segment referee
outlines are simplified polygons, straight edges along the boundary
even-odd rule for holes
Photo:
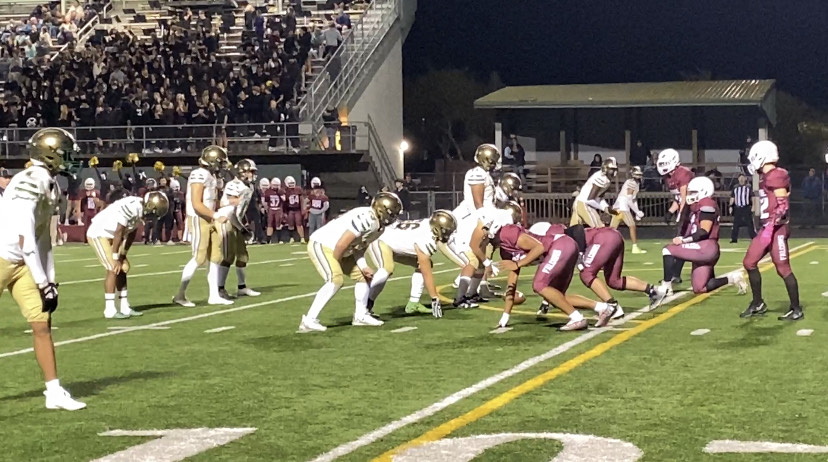
[[[753,194],[751,186],[746,184],[747,177],[741,174],[738,178],[738,185],[734,187],[731,193],[730,204],[733,217],[733,224],[730,243],[736,243],[738,238],[739,230],[742,227],[746,227],[752,240],[756,235],[752,213],[752,204]]]

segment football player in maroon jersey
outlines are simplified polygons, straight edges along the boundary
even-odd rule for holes
[[[290,232],[297,231],[299,239],[296,242],[301,242],[305,240],[305,236],[303,224],[303,220],[302,199],[303,191],[301,187],[297,186],[295,179],[291,176],[285,177],[285,205],[287,224]],[[292,235],[291,238],[296,239]]]
[[[689,183],[695,176],[690,169],[681,165],[679,153],[674,149],[665,149],[659,153],[657,161],[657,168],[658,172],[664,179],[667,186],[673,197],[673,201],[668,210],[669,217],[675,214],[677,227],[676,236],[681,237],[685,235],[687,224],[689,220],[689,209],[686,205],[687,187]],[[673,281],[678,283],[682,282],[680,276],[684,262],[677,259],[677,272]]]
[[[310,181],[311,189],[309,196],[308,236],[316,230],[325,225],[325,215],[330,205],[329,200],[322,185],[321,180],[317,177],[313,177]]]
[[[285,198],[285,193],[281,186],[281,179],[274,177],[269,183],[269,187],[262,194],[267,212],[266,231],[268,242],[274,242],[273,239],[274,232],[276,232],[276,242],[283,243],[279,236],[283,227],[283,213]]]
[[[759,141],[751,147],[748,157],[750,174],[760,174],[758,195],[760,202],[760,217],[762,228],[758,235],[751,241],[743,261],[744,268],[747,270],[753,298],[748,308],[740,316],[744,318],[763,314],[768,310],[762,296],[762,278],[758,266],[759,261],[769,253],[779,276],[783,279],[791,304],[785,315],[777,317],[781,320],[796,321],[805,318],[799,300],[798,282],[791,268],[788,241],[790,235],[789,226],[789,198],[791,187],[791,180],[787,171],[777,166],[779,155],[777,146],[772,141]]]

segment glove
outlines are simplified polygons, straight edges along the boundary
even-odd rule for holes
[[[98,166],[99,164],[99,160],[97,156],[94,156],[89,160],[88,165],[93,168]]]
[[[441,318],[443,315],[441,304],[440,300],[437,298],[432,298],[431,307],[432,311],[432,315],[436,318]]]
[[[644,213],[640,211],[639,210],[636,214],[636,219],[638,220],[640,220],[644,217]]]
[[[165,168],[165,165],[160,161],[156,161],[154,165],[154,169],[159,172],[163,172]]]
[[[496,264],[492,264],[490,267],[492,274],[492,276],[496,276],[495,277],[499,274],[500,270],[499,266]]]
[[[762,230],[759,235],[759,241],[762,245],[766,247],[771,243],[774,227],[772,223],[768,223]]]
[[[121,170],[123,166],[123,162],[120,160],[116,160],[113,164],[113,171],[115,171],[117,172]]]
[[[40,289],[40,294],[42,302],[42,312],[47,313],[53,313],[57,309],[58,305],[58,285],[55,283],[48,283],[47,285]]]

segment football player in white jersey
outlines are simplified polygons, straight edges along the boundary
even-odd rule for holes
[[[247,241],[253,233],[247,225],[246,213],[253,195],[252,186],[255,180],[257,169],[255,162],[249,159],[243,159],[236,164],[234,171],[235,177],[225,185],[220,203],[220,212],[229,212],[228,221],[217,225],[221,235],[222,249],[222,257],[219,287],[219,292],[223,298],[230,299],[225,289],[225,285],[228,275],[230,266],[235,263],[237,276],[237,296],[260,296],[260,293],[246,286],[246,268],[249,258],[247,247]]]
[[[364,255],[369,245],[381,235],[385,227],[395,222],[402,212],[402,203],[395,193],[381,192],[375,196],[370,207],[357,207],[329,222],[315,232],[309,237],[308,254],[316,269],[325,282],[317,293],[307,314],[303,315],[299,327],[299,332],[325,331],[326,327],[319,322],[318,317],[321,311],[343,285],[344,281],[343,271],[347,271],[354,281],[355,309],[352,326],[379,326],[384,323],[368,314],[367,306],[370,289],[369,282],[374,276],[374,272],[368,265]]]
[[[138,225],[146,215],[151,214],[159,218],[164,217],[169,212],[169,200],[164,194],[158,191],[147,192],[144,199],[132,196],[126,196],[126,190],[111,193],[114,201],[93,218],[86,234],[88,242],[106,271],[104,286],[105,290],[105,302],[104,317],[108,319],[122,319],[141,316],[141,312],[132,309],[128,300],[127,277],[130,267],[127,254],[135,239]],[[120,307],[116,310],[116,290]]]
[[[605,227],[599,212],[615,214],[603,197],[618,172],[617,160],[613,157],[608,157],[601,166],[601,170],[592,174],[580,190],[572,206],[572,216],[569,224],[573,238],[578,246],[579,252],[578,268],[582,268],[583,253],[586,248],[586,239],[584,229],[585,225],[594,228]]]
[[[522,182],[519,176],[515,173],[507,172],[501,176],[495,189],[495,205],[500,208],[510,201],[514,201],[520,203],[519,192],[522,191]],[[497,296],[492,290],[500,290],[501,287],[493,283],[489,283],[488,279],[491,274],[491,269],[487,268],[477,290],[480,301]],[[487,258],[491,259],[494,250],[490,244],[486,252]],[[455,281],[454,287],[458,288],[460,275]],[[520,221],[525,222],[525,215]]]
[[[610,226],[616,230],[622,221],[628,226],[632,243],[632,254],[643,254],[647,251],[639,248],[637,242],[637,228],[636,221],[642,219],[644,215],[640,210],[637,203],[637,196],[643,176],[642,168],[635,166],[630,169],[630,178],[626,180],[622,187],[612,208],[617,212],[612,216]]]
[[[56,361],[51,333],[52,313],[58,308],[58,294],[51,243],[50,228],[51,218],[61,191],[55,180],[56,175],[69,172],[72,155],[79,150],[72,135],[60,128],[46,128],[37,131],[28,142],[28,150],[32,165],[14,176],[6,188],[0,202],[0,214],[5,217],[13,217],[0,226],[0,294],[7,289],[30,325],[33,333],[35,357],[42,371],[46,385],[45,404],[48,409],[78,410],[87,406],[71,398],[70,394],[61,386],[57,374]]]
[[[227,221],[228,216],[216,213],[216,204],[218,192],[216,174],[228,169],[229,162],[226,149],[213,145],[204,149],[199,159],[199,168],[192,171],[188,178],[186,200],[186,211],[192,249],[192,258],[184,267],[179,291],[173,298],[174,303],[187,307],[196,306],[186,298],[186,289],[197,268],[209,262],[207,278],[209,290],[208,303],[212,305],[228,305],[234,302],[219,296],[219,286],[220,264],[222,260],[220,235],[215,225]]]
[[[410,298],[405,308],[405,313],[429,313],[438,318],[442,317],[442,307],[434,281],[432,266],[432,256],[438,251],[438,243],[446,243],[456,229],[456,220],[448,210],[436,210],[429,219],[396,222],[385,229],[382,235],[369,246],[368,252],[377,268],[370,285],[370,293],[368,301],[368,309],[371,313],[375,301],[383,289],[387,280],[394,272],[395,262],[416,268],[411,280]],[[431,307],[425,307],[419,302],[425,285],[431,298]]]

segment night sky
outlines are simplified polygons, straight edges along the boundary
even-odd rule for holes
[[[404,71],[407,76],[420,74],[431,68],[467,68],[484,79],[495,70],[506,85],[591,83],[682,80],[682,72],[696,73],[698,69],[710,71],[715,79],[776,78],[779,87],[818,107],[828,110],[828,0],[498,0],[419,0],[417,19],[404,47]]]

